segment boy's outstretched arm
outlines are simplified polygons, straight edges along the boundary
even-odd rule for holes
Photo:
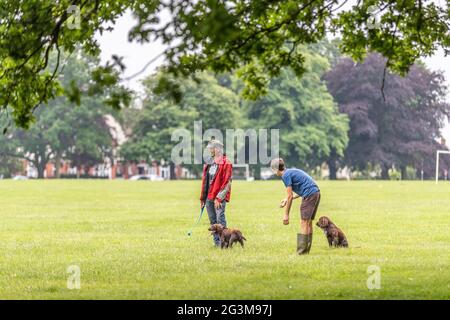
[[[284,198],[281,202],[279,207],[282,208],[286,206],[287,202],[287,198]],[[293,193],[293,199],[296,199],[300,197],[301,196],[295,193]]]
[[[294,199],[293,191],[291,186],[288,186],[286,189],[287,193],[286,204],[285,208],[285,212],[283,220],[283,224],[286,225],[290,224],[289,223],[289,215],[293,199]]]

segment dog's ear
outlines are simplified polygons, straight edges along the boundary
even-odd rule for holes
[[[322,227],[322,217],[320,217],[316,224],[318,227]]]
[[[321,216],[323,217],[320,217],[318,222],[317,225],[318,226],[323,228],[328,226],[329,224],[329,219],[325,216]]]

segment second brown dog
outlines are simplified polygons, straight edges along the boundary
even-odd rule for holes
[[[215,234],[219,235],[221,243],[221,248],[232,248],[233,244],[233,243],[238,242],[241,244],[242,248],[244,247],[244,240],[246,241],[247,240],[242,234],[240,230],[227,228],[220,224],[212,224],[208,230],[211,231],[212,236],[213,235]]]
[[[322,216],[316,224],[319,227],[323,230],[328,241],[329,246],[342,247],[348,247],[348,242],[345,235],[328,217],[324,216]]]

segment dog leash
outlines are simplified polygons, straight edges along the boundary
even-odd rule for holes
[[[192,235],[192,231],[195,226],[197,226],[200,221],[202,217],[205,206],[204,204],[201,208],[200,213],[198,217],[196,222],[188,232],[187,235],[190,236]]]

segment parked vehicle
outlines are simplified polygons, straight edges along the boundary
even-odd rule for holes
[[[11,179],[14,180],[19,181],[24,180],[29,180],[29,178],[25,176],[19,175],[16,176]]]
[[[130,177],[130,179],[128,180],[135,181],[141,180],[158,181],[163,181],[164,179],[162,177],[152,174],[148,175],[137,175]]]

